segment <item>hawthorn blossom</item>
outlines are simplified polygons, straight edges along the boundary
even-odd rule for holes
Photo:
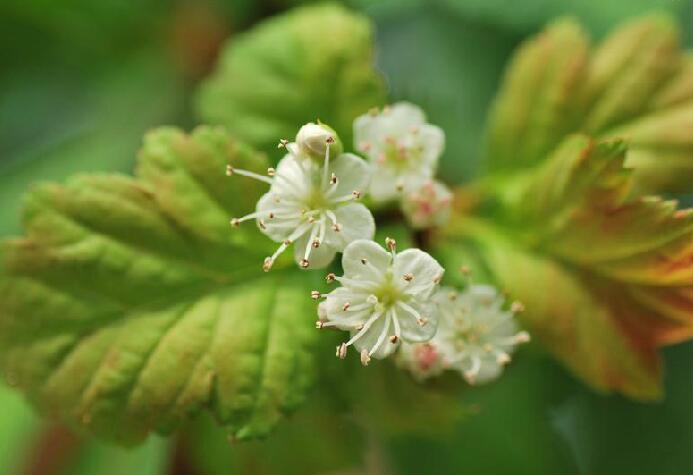
[[[245,221],[254,219],[262,232],[276,242],[281,243],[275,252],[264,260],[263,269],[269,271],[278,257],[290,246],[294,244],[294,257],[301,268],[319,268],[327,266],[334,258],[336,253],[341,251],[352,241],[363,238],[372,238],[376,229],[373,216],[363,204],[356,202],[367,188],[370,177],[369,167],[362,159],[352,154],[342,153],[333,158],[333,146],[338,140],[335,134],[325,133],[326,127],[309,124],[299,132],[296,143],[281,142],[280,146],[286,147],[289,152],[278,164],[277,169],[270,168],[266,176],[228,166],[227,175],[242,175],[268,183],[271,189],[259,199],[255,212],[242,217],[231,219],[231,224],[236,226]],[[314,153],[322,139],[323,143],[324,159],[321,163],[302,152],[309,145]]]
[[[482,384],[495,379],[501,374],[505,365],[510,362],[512,354],[518,344],[530,341],[527,332],[520,331],[514,315],[521,310],[521,305],[515,302],[509,311],[504,309],[505,300],[494,287],[486,285],[472,285],[462,293],[449,288],[441,289],[434,298],[439,308],[439,322],[438,331],[431,341],[425,344],[403,345],[398,354],[398,363],[411,371],[415,378],[421,380],[438,375],[446,369],[459,371],[470,384]]]
[[[413,228],[420,229],[444,225],[450,217],[452,194],[446,186],[439,182],[432,180],[427,180],[402,197],[402,210],[405,216]]]
[[[409,193],[424,181],[433,177],[436,170],[439,158],[444,149],[445,135],[439,127],[427,123],[423,111],[415,105],[403,101],[387,107],[380,112],[375,110],[354,119],[354,139],[356,149],[366,155],[372,163],[374,171],[369,192],[375,202],[382,202],[399,198],[402,193]]]
[[[320,328],[334,327],[350,332],[350,339],[337,347],[337,357],[345,358],[349,346],[353,346],[360,352],[362,364],[367,365],[371,358],[382,359],[393,353],[402,341],[413,343],[429,341],[435,333],[437,325],[437,315],[432,298],[445,271],[438,262],[428,254],[418,249],[407,249],[397,254],[395,241],[389,238],[386,241],[387,251],[371,240],[357,240],[347,246],[342,257],[344,274],[341,278],[329,273],[327,280],[339,282],[342,286],[324,296],[315,290],[312,295],[314,299],[325,298],[318,308],[319,319],[316,326]]]

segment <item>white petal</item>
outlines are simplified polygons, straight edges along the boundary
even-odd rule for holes
[[[389,117],[396,126],[404,131],[408,131],[411,127],[418,126],[426,122],[426,116],[422,109],[411,103],[403,101],[389,106],[389,114],[383,114],[385,117]]]
[[[412,307],[421,317],[426,319],[426,324],[420,325],[417,321],[416,315],[398,306],[396,311],[401,327],[401,335],[403,340],[412,343],[420,343],[429,341],[436,334],[438,325],[438,316],[436,309],[433,305],[421,305],[414,302],[409,302],[408,306]]]
[[[394,260],[393,269],[395,276],[407,274],[413,274],[413,279],[407,287],[407,293],[417,293],[424,289],[429,289],[437,281],[442,277],[444,270],[440,264],[432,257],[429,254],[418,249],[408,249],[397,254]]]
[[[312,162],[308,160],[304,161],[297,159],[293,154],[287,154],[279,162],[276,168],[275,175],[271,189],[275,194],[281,197],[299,197],[310,191],[311,187],[311,170],[313,166]]]
[[[390,168],[381,166],[374,164],[370,182],[369,193],[374,202],[380,203],[398,199],[402,194],[397,190],[397,185],[400,179]]]
[[[300,264],[304,258],[307,246],[311,246],[311,251],[308,258],[309,264],[309,269],[319,269],[327,267],[334,259],[337,251],[334,247],[325,242],[315,249],[309,241],[311,236],[309,231],[294,242],[294,255],[296,262]]]
[[[279,219],[280,213],[275,213],[276,219],[263,218],[265,225],[265,229],[259,228],[262,232],[276,242],[280,242],[288,238],[291,233],[300,225],[300,218],[290,219]],[[256,206],[256,211],[275,211],[279,205],[275,202],[276,196],[273,192],[268,192],[261,197]],[[297,214],[300,210],[296,210]]]
[[[365,192],[370,181],[371,171],[369,164],[364,160],[350,153],[346,153],[340,155],[330,163],[330,172],[335,174],[338,180],[334,197],[347,196],[354,191]]]
[[[371,240],[362,239],[354,241],[345,248],[342,258],[342,265],[344,272],[344,276],[350,279],[378,282],[382,279],[383,274],[387,271],[391,260],[391,255],[380,246]],[[364,265],[361,259],[366,259],[369,265]]]
[[[354,343],[354,347],[360,352],[364,350],[370,352],[377,343],[383,331],[385,331],[386,335],[384,340],[377,350],[370,357],[377,359],[384,359],[396,350],[400,342],[392,343],[388,337],[394,335],[394,328],[392,322],[387,319],[384,314],[376,320],[365,334]],[[351,336],[355,335],[357,331],[352,331]],[[384,327],[387,323],[387,328]]]
[[[342,251],[348,244],[359,239],[372,239],[375,233],[375,221],[369,209],[364,205],[360,203],[351,203],[340,207],[334,211],[338,223],[342,226],[340,232],[335,232],[330,226],[327,241],[338,250]]]
[[[444,150],[445,144],[445,135],[441,128],[434,125],[427,124],[420,126],[419,135],[420,144],[423,148],[422,165],[432,170],[435,170],[437,166],[439,157],[440,157]]]

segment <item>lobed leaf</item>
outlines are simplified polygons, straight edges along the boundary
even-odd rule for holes
[[[199,114],[205,122],[225,125],[236,136],[261,149],[268,150],[275,147],[279,138],[293,138],[297,124],[320,120],[333,126],[347,143],[351,143],[351,131],[354,118],[371,108],[384,103],[384,86],[381,78],[374,68],[371,25],[366,18],[350,12],[336,3],[316,6],[297,8],[286,14],[268,20],[248,33],[234,37],[223,53],[217,70],[201,88],[197,103]]]
[[[660,396],[661,367],[655,350],[661,345],[693,338],[693,209],[677,209],[677,203],[658,198],[632,196],[633,175],[623,168],[627,150],[622,141],[596,141],[585,136],[568,136],[549,156],[530,171],[514,176],[499,193],[496,206],[500,210],[495,225],[459,214],[440,247],[447,256],[457,250],[467,254],[471,238],[483,257],[482,270],[491,272],[502,287],[524,304],[527,310],[521,318],[532,334],[572,370],[596,388],[605,391],[618,391],[638,399],[651,399]]]
[[[166,432],[202,409],[207,409],[239,439],[265,435],[282,415],[300,403],[312,379],[313,365],[310,350],[313,339],[311,317],[314,309],[306,295],[309,284],[306,275],[280,266],[268,276],[261,271],[265,242],[251,226],[231,232],[227,218],[247,212],[264,190],[251,180],[229,179],[223,174],[227,163],[259,171],[267,168],[265,158],[215,128],[199,127],[189,136],[173,128],[158,129],[147,136],[139,160],[137,178],[114,175],[77,177],[62,185],[41,185],[28,195],[25,211],[26,236],[3,243],[0,282],[0,361],[3,371],[44,413],[105,438],[127,444],[141,442],[151,431]]]
[[[590,52],[584,34],[577,24],[569,20],[558,21],[522,47],[507,72],[488,127],[488,154],[492,169],[498,171],[528,168],[538,163],[570,133],[583,132],[599,138],[623,138],[631,146],[625,165],[636,170],[637,186],[646,191],[690,191],[693,180],[693,137],[690,133],[693,119],[693,69],[690,58],[680,49],[678,28],[667,16],[652,16],[629,22],[614,32]]]

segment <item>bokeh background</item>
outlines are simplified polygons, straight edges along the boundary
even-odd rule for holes
[[[198,123],[192,102],[198,83],[211,72],[221,46],[259,21],[295,6],[291,0],[97,0],[2,0],[0,8],[0,237],[18,234],[22,193],[35,182],[61,179],[74,173],[96,171],[131,171],[143,133],[152,126],[168,124],[189,128]],[[544,355],[525,352],[496,384],[467,391],[460,403],[471,411],[460,425],[442,436],[391,434],[379,448],[343,456],[339,473],[365,473],[640,474],[693,474],[693,343],[666,349],[666,400],[656,404],[637,404],[618,396],[595,395]],[[376,26],[377,64],[387,78],[391,99],[406,99],[422,106],[447,133],[448,145],[441,172],[451,181],[464,182],[479,169],[478,151],[486,113],[507,61],[517,44],[555,17],[572,13],[598,37],[625,18],[665,9],[680,20],[686,45],[693,46],[693,0],[353,0],[347,4],[371,17]],[[309,447],[253,468],[238,463],[234,453],[237,449],[222,438],[212,442],[203,462],[181,453],[179,440],[152,437],[142,446],[129,451],[78,438],[38,418],[17,393],[0,384],[0,474],[121,475],[195,474],[218,475],[243,470],[249,473],[302,473],[301,456],[317,456]],[[291,429],[280,428],[279,441],[291,441]],[[295,452],[290,443],[283,447],[272,451]],[[264,453],[260,443],[246,450]]]

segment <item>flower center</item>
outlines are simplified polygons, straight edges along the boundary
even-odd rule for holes
[[[402,292],[401,288],[396,283],[392,271],[388,269],[381,284],[377,287],[373,293],[378,299],[379,304],[382,305],[383,310],[387,310],[394,306],[398,302],[406,302],[408,299],[408,295]]]

